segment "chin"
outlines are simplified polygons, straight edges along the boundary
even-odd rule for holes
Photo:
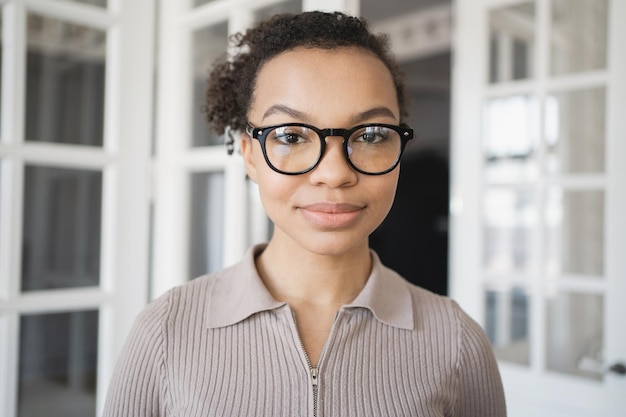
[[[341,236],[336,236],[338,235],[330,232],[327,236],[311,238],[299,244],[306,250],[317,255],[324,256],[337,257],[360,251],[358,250],[368,249],[368,241],[367,237],[363,239],[357,239]]]

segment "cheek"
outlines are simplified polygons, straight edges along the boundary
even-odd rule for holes
[[[250,172],[252,170],[254,182],[258,184],[260,190],[264,189],[264,184],[268,183],[270,184],[278,179],[274,179],[278,174],[269,167],[266,162],[259,144],[253,142],[253,146],[250,150],[248,166]]]
[[[380,201],[381,206],[386,208],[384,209],[386,210],[385,215],[390,210],[395,198],[398,181],[398,171],[396,170],[392,172],[384,175],[379,178],[382,180],[378,185],[377,191],[378,190],[376,198]]]
[[[256,163],[263,165],[257,165],[257,181],[260,197],[268,215],[271,215],[272,208],[277,206],[283,206],[288,201],[289,196],[293,195],[294,187],[290,182],[293,178],[278,173],[269,168],[261,155],[261,160]]]
[[[395,188],[393,191],[389,189],[387,189],[385,195],[381,197],[380,202],[381,200],[381,205],[380,210],[382,218],[381,221],[385,219],[389,213],[392,207],[395,197]]]

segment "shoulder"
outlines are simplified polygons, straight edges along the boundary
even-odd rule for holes
[[[411,283],[403,279],[404,285],[411,298],[414,322],[414,329],[419,333],[427,333],[430,337],[445,338],[450,344],[450,348],[458,353],[466,349],[483,351],[490,355],[492,354],[492,349],[487,337],[481,325],[464,311],[457,302],[446,296],[439,295]]]
[[[222,281],[232,275],[231,268],[227,268],[221,271],[201,276],[181,285],[172,288],[147,305],[138,317],[140,321],[159,319],[168,321],[185,318],[183,317],[204,312],[208,306],[213,288],[217,282]]]
[[[439,326],[444,325],[449,325],[460,326],[466,322],[475,323],[461,308],[458,303],[447,296],[439,295],[421,287],[415,285],[403,279],[407,291],[411,297],[413,310],[416,321],[417,327],[425,321],[434,322]]]

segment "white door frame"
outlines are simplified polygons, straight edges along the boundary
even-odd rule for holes
[[[484,100],[488,95],[487,8],[524,2],[513,0],[457,0],[455,8],[455,64],[453,70],[453,111],[451,161],[451,206],[450,283],[451,295],[480,323],[485,324],[484,287],[482,267],[482,200],[483,186],[481,134]],[[626,304],[622,299],[626,291],[626,220],[623,214],[626,210],[626,140],[626,119],[623,114],[626,103],[626,52],[622,44],[626,36],[626,29],[622,23],[626,16],[626,3],[618,0],[610,3],[610,26],[607,70],[597,76],[607,81],[606,173],[602,182],[605,192],[605,279],[597,287],[604,294],[605,316],[605,365],[626,360],[626,334],[623,323],[626,312]],[[527,368],[500,362],[511,416],[583,416],[594,415],[610,417],[621,416],[626,408],[626,377],[610,374],[601,382],[576,381],[572,378],[545,372],[541,358],[533,357],[533,353],[544,348],[545,337],[535,334],[531,354],[531,366]],[[543,301],[540,297],[542,285],[533,285],[530,294],[531,311],[539,312],[538,320],[542,319]],[[549,8],[548,0],[537,0],[538,19],[546,19]],[[546,45],[538,45],[538,60],[545,59]],[[537,38],[547,39],[541,28]],[[530,92],[542,91],[546,84]],[[539,325],[530,321],[531,329]],[[534,85],[530,79],[526,85]]]
[[[145,304],[148,297],[148,275],[150,196],[150,155],[152,128],[154,0],[110,0],[108,9],[77,3],[46,0],[6,0],[0,2],[3,9],[2,129],[0,147],[1,178],[0,198],[0,341],[0,409],[0,415],[16,416],[19,354],[19,318],[21,314],[63,312],[87,309],[99,310],[97,405],[97,415],[101,412],[108,383],[117,357],[134,318]],[[26,16],[29,11],[78,24],[107,31],[104,131],[104,146],[100,147],[34,142],[26,142],[24,136],[26,45]],[[29,163],[66,168],[81,168],[101,171],[103,176],[100,269],[100,285],[96,287],[67,289],[21,293],[20,288],[24,166]]]

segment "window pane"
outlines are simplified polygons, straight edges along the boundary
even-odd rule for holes
[[[554,187],[549,191],[546,206],[546,221],[547,225],[546,236],[546,271],[548,276],[557,277],[563,274],[575,274],[601,277],[604,271],[604,192],[592,190],[579,191],[565,190]]]
[[[105,32],[83,26],[68,23],[55,19],[34,14],[28,14],[28,38],[26,94],[26,140],[30,141],[63,143],[101,146],[103,142],[106,36]]]
[[[604,307],[603,296],[595,294],[567,293],[562,292],[549,296],[546,303],[547,313],[547,356],[547,369],[558,372],[597,380],[601,380],[603,375],[603,313]]]
[[[494,291],[486,291],[486,332],[493,345],[496,356],[500,360],[526,365],[530,365],[529,321],[530,307],[529,297],[522,288],[513,288],[513,290],[504,292]]]
[[[536,264],[533,254],[536,236],[538,207],[534,193],[524,190],[494,188],[485,191],[484,208],[484,230],[483,259],[485,272],[489,274],[506,275],[514,274],[525,275],[531,274]]]
[[[96,392],[98,345],[98,311],[82,311],[81,312],[23,315],[20,321],[20,343],[18,417],[32,417],[36,416],[59,417],[78,416],[82,417],[95,416],[96,410]]]
[[[536,128],[539,124],[537,118],[537,102],[532,96],[518,95],[492,99],[487,102],[485,108],[484,133],[485,175],[487,181],[522,181],[536,178],[538,174],[537,155],[537,133]]]
[[[605,88],[595,88],[585,90],[549,95],[546,102],[545,123],[546,121],[547,171],[554,173],[602,173],[605,169]]]
[[[35,166],[27,166],[25,170],[23,240],[22,291],[76,287],[95,286],[99,284],[102,172],[94,171],[54,168]]]
[[[210,70],[216,59],[221,58],[225,58],[227,47],[228,27],[226,22],[220,24],[204,28],[194,32],[192,49],[193,53],[193,61],[192,65],[193,73],[192,77],[193,81],[193,101],[191,109],[192,123],[192,146],[200,146],[219,145],[224,143],[224,137],[220,135],[215,134],[205,120],[205,115],[202,109],[205,103],[205,99],[207,83],[207,77]]]
[[[550,37],[551,43],[551,71],[553,75],[601,69],[606,69],[608,36],[607,30],[608,26],[608,0],[552,0],[552,32]]]
[[[255,21],[261,21],[266,19],[276,14],[283,13],[292,13],[296,14],[302,11],[302,5],[300,0],[289,0],[284,2],[276,4],[260,9],[256,11],[254,17]]]
[[[535,49],[535,3],[524,3],[519,5],[506,7],[492,10],[489,17],[490,28],[489,49],[490,53],[489,80],[493,83],[532,78],[533,74],[533,69]]]
[[[196,173],[191,175],[191,214],[190,235],[191,239],[190,246],[190,279],[207,273],[214,272],[222,268],[223,251],[224,195],[224,174],[220,172],[212,172],[208,173]]]

